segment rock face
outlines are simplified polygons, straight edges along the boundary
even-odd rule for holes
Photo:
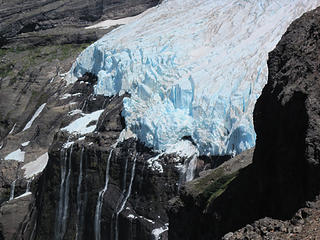
[[[214,180],[212,186],[213,190],[205,199],[205,206],[193,194],[194,188],[193,183],[188,184],[178,199],[171,201],[169,239],[216,239],[229,232],[266,216],[281,219],[291,218],[298,209],[303,206],[306,200],[313,200],[320,191],[319,155],[320,127],[320,97],[319,93],[320,83],[320,59],[319,55],[320,47],[320,8],[315,10],[305,14],[299,19],[293,22],[277,46],[275,50],[270,53],[268,62],[269,72],[268,82],[256,104],[254,112],[254,121],[257,140],[253,158],[253,164],[241,170],[237,176],[230,179],[227,174],[223,174],[224,178],[231,181],[220,181],[220,186]],[[190,208],[194,212],[185,218]],[[204,195],[208,188],[200,193]],[[218,169],[212,172],[217,174]],[[195,223],[190,227],[190,222]]]

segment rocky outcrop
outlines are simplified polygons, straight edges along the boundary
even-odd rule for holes
[[[320,129],[319,121],[320,97],[319,92],[320,84],[320,60],[318,52],[320,51],[320,8],[305,14],[292,23],[274,51],[270,52],[268,61],[269,73],[268,82],[256,104],[254,112],[254,121],[257,138],[252,164],[242,170],[235,176],[224,173],[219,177],[222,181],[207,179],[206,184],[211,185],[213,190],[209,192],[203,204],[199,200],[199,194],[194,195],[193,183],[189,183],[178,199],[172,201],[170,213],[170,223],[169,238],[176,239],[217,239],[228,232],[232,231],[256,220],[267,216],[279,219],[290,219],[301,206],[308,200],[313,200],[320,191],[319,153]],[[207,194],[207,188],[200,190],[200,196]],[[213,171],[213,175],[219,174],[219,168]],[[250,238],[249,234],[242,237]]]
[[[295,240],[299,240],[316,239],[320,234],[320,225],[318,220],[320,215],[320,201],[318,200],[314,202],[307,202],[305,207],[298,210],[294,216],[289,220],[283,220],[273,219],[268,217],[258,220],[251,224],[248,224],[243,228],[234,232],[227,233],[222,239],[225,240],[240,240],[244,239],[257,240],[270,239],[281,240],[286,239]]]

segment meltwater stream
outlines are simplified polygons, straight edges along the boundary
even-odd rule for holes
[[[27,183],[26,192],[24,193],[29,193],[30,191],[30,186],[32,181],[31,180],[30,178],[28,181],[27,179]]]
[[[76,233],[76,240],[82,239],[81,238],[81,212],[83,208],[81,198],[81,188],[83,176],[83,159],[84,147],[82,147],[81,152],[79,170],[79,174],[77,190],[77,216]]]
[[[13,199],[14,199],[15,188],[16,180],[14,180],[11,185],[10,196],[9,201]]]
[[[111,149],[107,162],[106,171],[106,179],[104,188],[99,192],[99,194],[96,207],[95,216],[95,221],[94,225],[95,229],[95,238],[96,240],[100,240],[101,238],[101,232],[100,234],[101,226],[101,217],[102,207],[103,203],[104,195],[108,188],[109,178],[110,161],[112,156],[113,150],[115,149]]]
[[[120,208],[117,210],[115,220],[115,236],[114,240],[118,240],[119,233],[118,232],[118,217],[119,215],[123,210],[131,193],[132,185],[135,174],[136,156],[134,159],[133,165],[131,171],[131,175],[130,182],[128,188],[128,189],[125,196],[122,200],[121,205],[120,203]]]
[[[61,156],[60,160],[61,168],[61,182],[60,187],[59,202],[56,216],[55,231],[55,240],[62,240],[66,231],[66,225],[68,216],[69,200],[70,185],[71,165],[71,159],[72,155],[73,145],[70,146],[70,152],[68,156],[68,150],[69,148],[64,149],[64,147],[61,151]]]

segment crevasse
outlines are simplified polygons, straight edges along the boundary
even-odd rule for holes
[[[95,93],[109,96],[127,91],[131,94],[131,98],[125,98],[123,115],[129,128],[147,145],[160,150],[165,150],[185,136],[191,136],[201,154],[217,155],[238,153],[255,145],[255,135],[252,119],[254,105],[267,79],[267,55],[275,46],[291,22],[303,13],[320,5],[320,0],[209,0],[166,0],[157,7],[150,9],[136,20],[109,33],[82,52],[73,65],[67,77],[69,84],[88,71],[98,75],[98,82],[95,88]]]

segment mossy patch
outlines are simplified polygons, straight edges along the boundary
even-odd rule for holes
[[[208,171],[212,171],[205,176],[196,179],[188,184],[188,190],[194,197],[198,195],[203,193],[207,188],[210,185],[220,178],[224,175],[224,170],[220,168],[216,168],[218,169],[210,170]]]
[[[206,187],[205,191],[203,192],[203,196],[205,199],[209,199],[207,201],[206,208],[208,208],[212,202],[222,194],[228,187],[231,182],[237,177],[239,172],[238,171],[227,175],[224,175],[219,178],[211,184],[210,185]]]

